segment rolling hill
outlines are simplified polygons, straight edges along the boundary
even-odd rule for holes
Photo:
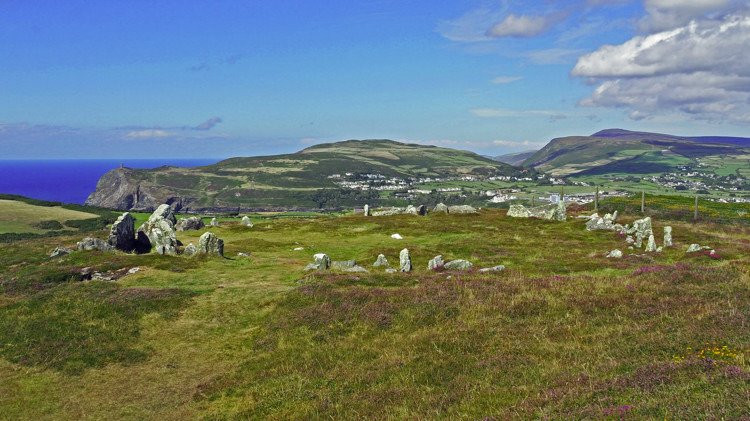
[[[519,166],[526,160],[537,152],[537,149],[528,151],[513,153],[506,154],[493,157],[494,160],[500,162],[515,166]]]
[[[271,156],[231,158],[209,166],[193,168],[163,167],[149,170],[119,168],[106,173],[99,181],[96,189],[87,200],[86,204],[115,209],[150,210],[162,203],[169,203],[178,210],[199,212],[208,210],[219,211],[310,209],[322,207],[315,197],[322,190],[339,188],[337,176],[348,174],[354,178],[374,174],[389,178],[411,179],[422,178],[452,178],[470,175],[482,176],[519,174],[519,169],[470,152],[424,145],[402,143],[389,140],[349,140],[341,142],[316,145],[295,153]],[[366,203],[379,192],[371,191],[349,190],[340,202],[347,206]]]
[[[523,165],[557,176],[605,174],[612,173],[641,174],[663,173],[675,171],[678,166],[696,164],[700,160],[729,157],[743,161],[750,158],[750,138],[728,137],[683,137],[664,134],[630,131],[618,129],[610,129],[598,132],[590,136],[574,136],[553,139],[543,148],[525,160]]]

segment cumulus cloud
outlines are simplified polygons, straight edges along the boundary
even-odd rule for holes
[[[198,125],[193,129],[198,130],[209,130],[211,129],[223,121],[222,118],[218,117],[212,117],[202,123]]]
[[[608,45],[580,58],[572,71],[572,75],[586,78],[597,86],[592,95],[580,102],[584,105],[625,108],[633,119],[641,119],[660,113],[677,113],[693,119],[715,121],[750,122],[750,56],[746,53],[750,40],[750,16],[733,14],[719,19],[707,19],[695,20],[681,27],[648,35],[635,37],[621,45]]]
[[[554,18],[543,16],[534,16],[510,14],[487,30],[487,35],[494,38],[509,37],[516,37],[520,38],[537,36],[544,32],[554,23]]]

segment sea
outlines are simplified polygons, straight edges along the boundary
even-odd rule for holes
[[[68,159],[64,160],[0,160],[0,193],[19,195],[32,198],[66,203],[83,204],[87,198],[95,189],[98,180],[105,173],[122,165],[132,168],[154,168],[166,165],[185,167],[192,167],[209,165],[219,161],[219,159],[90,159],[81,160]]]

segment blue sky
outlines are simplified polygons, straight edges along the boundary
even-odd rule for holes
[[[746,1],[704,0],[437,1],[389,0],[361,1],[82,1],[6,0],[0,2],[0,146],[3,158],[223,157],[291,152],[316,143],[354,138],[384,138],[434,144],[494,154],[538,148],[555,136],[587,134],[613,127],[691,135],[748,135],[750,85],[741,48],[750,40]]]

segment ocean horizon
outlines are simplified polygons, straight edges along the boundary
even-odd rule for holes
[[[46,159],[32,160],[26,159],[0,160],[0,193],[20,195],[30,198],[76,204],[83,204],[89,195],[94,191],[99,178],[107,172],[122,165],[131,168],[154,168],[166,165],[186,167],[194,167],[213,164],[221,158],[197,158],[189,159],[179,158],[167,159]]]

